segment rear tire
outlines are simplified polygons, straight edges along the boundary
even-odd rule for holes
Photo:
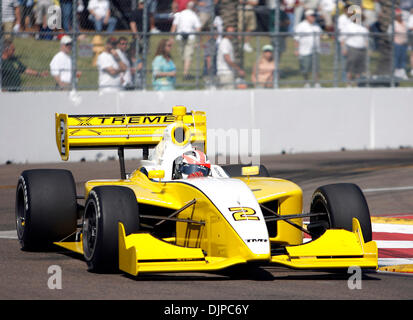
[[[23,171],[19,178],[16,190],[16,201],[15,210],[17,235],[23,250],[38,250],[47,248],[55,241],[61,240],[76,231],[77,223],[77,212],[76,189],[74,180],[70,171],[53,169],[37,169]]]
[[[84,257],[87,263],[89,271],[98,272],[117,272],[119,268],[118,229],[118,222],[122,222],[125,228],[126,235],[139,231],[139,209],[134,191],[126,187],[116,186],[99,186],[91,190],[85,205],[82,234],[83,236],[83,243]]]
[[[315,231],[316,237],[321,235],[327,229],[344,229],[352,232],[352,219],[357,218],[361,227],[364,241],[368,242],[372,240],[372,232],[370,212],[365,198],[361,190],[357,185],[349,183],[341,183],[339,184],[332,184],[319,187],[313,194],[310,210],[311,213],[317,213],[326,212],[328,215],[319,216],[310,218],[310,223],[307,229]]]

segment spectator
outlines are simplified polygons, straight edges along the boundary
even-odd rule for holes
[[[153,33],[158,33],[161,31],[157,29],[155,23],[155,16],[157,9],[158,1],[156,0],[149,0],[148,5],[149,18],[150,28],[150,32]],[[138,0],[141,1],[143,0]]]
[[[28,31],[30,30],[32,21],[33,13],[34,0],[19,0],[20,2],[21,13],[20,28],[21,31]],[[26,38],[29,35],[25,35]]]
[[[238,0],[239,3],[238,8],[238,32],[252,32],[256,30],[257,26],[256,16],[254,11],[254,7],[258,5],[258,0]],[[244,40],[244,44],[243,48],[245,52],[251,53],[253,50],[249,42],[250,40],[250,36],[245,36]]]
[[[311,10],[316,11],[321,3],[319,2],[323,0],[301,0],[301,1],[303,4],[305,10]]]
[[[345,46],[344,40],[345,40],[343,35],[341,35],[344,31],[345,28],[347,24],[351,22],[352,11],[349,9],[351,5],[346,5],[344,8],[343,13],[339,15],[337,23],[337,27],[340,34],[339,39],[339,43],[341,47],[339,51],[338,53],[341,66],[342,74],[342,81],[345,82],[347,81],[346,64],[346,56],[342,53],[346,51],[342,47]]]
[[[48,71],[40,72],[33,69],[27,67],[21,62],[19,58],[15,56],[15,47],[11,39],[10,38],[3,40],[2,64],[1,73],[2,81],[2,87],[3,91],[21,91],[21,75],[24,74],[37,77],[45,77],[48,75]]]
[[[51,31],[48,27],[48,9],[52,6],[54,5],[53,0],[37,0],[37,2],[35,8],[35,22],[37,30],[42,33],[40,37],[38,33],[36,36],[37,39],[41,39],[45,37],[47,37],[44,33],[48,33]]]
[[[377,15],[376,4],[377,0],[362,0],[362,10],[364,18],[363,19],[363,24],[368,28],[374,23],[377,21]]]
[[[311,9],[305,10],[305,19],[297,25],[295,31],[298,34],[294,37],[295,41],[295,55],[299,57],[300,69],[306,82],[304,87],[310,87],[309,76],[314,72],[315,87],[321,87],[318,82],[319,74],[319,62],[320,40],[320,34],[322,31],[320,27],[315,23],[315,11]]]
[[[127,38],[122,36],[118,40],[116,52],[120,59],[125,65],[127,69],[121,74],[122,84],[122,88],[126,90],[127,90],[133,87],[132,77],[132,73],[134,73],[134,69],[132,69],[131,64],[131,62],[128,53],[128,42]]]
[[[391,24],[388,29],[388,33],[392,33],[394,30],[394,68],[395,68],[394,72],[394,76],[400,78],[404,80],[408,80],[405,68],[406,64],[407,56],[407,49],[408,43],[407,30],[408,32],[407,26],[402,17],[402,10],[398,8],[395,11],[395,20],[393,26],[393,29]]]
[[[346,56],[346,67],[348,86],[352,86],[355,79],[359,77],[366,72],[366,62],[368,42],[368,36],[369,30],[360,23],[350,21],[345,24],[342,30],[343,35],[340,39],[342,43],[341,47],[343,56]]]
[[[173,43],[172,39],[162,39],[159,44],[155,54],[155,57],[152,63],[153,77],[153,86],[154,90],[175,90],[176,74],[176,68],[171,56],[171,51]]]
[[[133,33],[139,32],[143,32],[143,15],[145,0],[138,0],[138,4],[137,8],[129,8],[126,14],[129,19],[129,24],[131,29]],[[149,16],[147,27],[147,31],[154,33],[159,33],[160,31],[156,28],[155,21],[155,16],[157,8],[158,2],[157,0],[148,0],[147,3],[147,8]]]
[[[217,34],[215,34],[210,36],[208,40],[203,44],[204,52],[204,67],[203,74],[207,87],[212,88],[217,71],[216,61],[217,55]],[[217,29],[215,26],[212,31],[217,33]]]
[[[333,32],[334,28],[333,27],[333,12],[335,9],[336,5],[335,0],[321,0],[319,6],[319,10],[324,21],[324,27],[325,31],[329,32]]]
[[[137,54],[137,49],[136,40],[134,40],[130,45],[127,54],[130,61],[131,65],[132,80],[133,88],[137,89],[141,89],[143,86],[143,81],[144,77],[142,72],[143,70],[143,62]]]
[[[65,32],[69,32],[72,28],[73,22],[72,15],[73,5],[73,1],[71,0],[59,0],[60,4],[62,19],[62,25]]]
[[[72,62],[71,58],[72,44],[72,38],[66,35],[61,38],[60,44],[60,50],[53,58],[50,63],[50,73],[55,80],[57,88],[65,90],[70,89],[71,85],[72,75]],[[82,72],[78,71],[76,76],[79,78]]]
[[[294,13],[294,21],[290,22],[294,24],[294,31],[296,27],[302,20],[304,11],[304,0],[298,0],[298,2],[295,6]]]
[[[127,70],[127,66],[122,62],[117,53],[115,49],[116,49],[117,41],[114,37],[110,37],[106,42],[105,49],[98,57],[97,61],[97,65],[99,73],[99,89],[103,91],[115,91],[121,89],[122,79],[122,74]]]
[[[226,34],[222,39],[219,44],[218,48],[217,59],[217,74],[219,83],[221,88],[230,89],[234,89],[234,85],[236,73],[237,72],[240,77],[244,77],[245,73],[243,69],[238,66],[234,61],[234,50],[233,46],[231,42],[234,36],[230,34]],[[231,26],[226,26],[226,32],[231,33],[235,32],[235,28]]]
[[[198,0],[197,3],[197,10],[198,14],[201,24],[201,30],[205,31],[209,31],[211,28],[213,22],[214,16],[215,6],[218,2],[218,0]]]
[[[21,14],[19,0],[2,0],[2,24],[3,32],[9,33],[13,32],[13,29],[20,29]],[[11,38],[11,34],[7,34],[3,37],[6,38]]]
[[[188,2],[192,1],[190,0],[173,0],[172,5],[172,11],[175,13],[177,13],[182,11],[186,9],[187,7]]]
[[[411,11],[413,8],[413,0],[400,0],[400,8],[402,11],[403,20],[407,23],[411,15]]]
[[[299,4],[299,0],[283,0],[284,10],[283,10],[286,14],[287,15],[290,22],[288,27],[287,32],[294,32],[295,12],[295,7]]]
[[[176,37],[180,44],[181,56],[183,58],[184,68],[183,72],[184,80],[191,80],[195,77],[189,74],[189,70],[191,65],[192,59],[196,44],[196,37],[192,32],[199,32],[201,27],[201,23],[197,15],[194,11],[194,5],[195,5],[193,1],[189,1],[186,9],[176,14],[172,24],[171,31],[173,33],[179,33]]]
[[[385,31],[381,21],[382,21],[381,16],[384,14],[381,12],[379,12],[377,21],[370,25],[369,30],[372,34],[373,32],[372,39],[372,44],[373,50],[378,51],[380,51],[382,44],[383,46],[383,41],[380,40],[384,37],[380,34],[385,34]]]
[[[88,10],[90,14],[88,19],[93,22],[97,32],[101,32],[106,25],[107,27],[107,32],[113,32],[115,29],[117,21],[116,17],[111,16],[110,2],[107,0],[90,0],[88,6]]]
[[[144,35],[141,37],[137,37],[137,33],[140,32],[144,32],[144,28],[143,24],[144,18],[143,11],[144,13],[144,0],[139,0],[137,9],[132,10],[129,16],[129,25],[131,29],[131,30],[134,34],[133,37],[139,39],[138,41],[140,52],[143,47],[146,43],[146,47],[149,48],[149,36],[148,34]],[[150,27],[150,22],[148,18],[147,23],[146,30],[149,31]],[[143,43],[140,42],[142,41]]]
[[[272,88],[274,79],[275,63],[273,53],[274,49],[272,45],[264,45],[262,49],[262,54],[260,58],[256,64],[254,64],[251,79],[254,84],[256,88]]]
[[[411,9],[410,15],[408,21],[409,38],[410,48],[410,74],[413,78],[413,9]]]
[[[129,24],[130,28],[133,33],[142,32],[144,31],[143,22],[144,0],[139,0],[138,5],[136,9],[132,10],[129,16]],[[150,25],[148,20],[147,26],[147,30],[149,31]]]

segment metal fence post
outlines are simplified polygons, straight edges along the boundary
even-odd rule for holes
[[[280,13],[280,0],[276,0],[276,6],[274,10],[274,36],[273,40],[274,52],[274,60],[275,66],[273,78],[273,88],[279,88],[279,58],[280,50],[279,46],[280,42],[279,39]]]
[[[196,43],[197,41],[196,48],[197,46],[198,50],[196,50],[196,89],[199,90],[200,78],[199,71],[200,73],[201,68],[200,57],[200,53],[202,45],[201,37],[198,33],[196,36]],[[202,71],[201,73],[201,78],[202,76]]]
[[[142,64],[142,73],[143,77],[142,82],[142,89],[146,91],[147,85],[147,64],[148,44],[149,39],[148,30],[148,1],[144,1],[143,16],[143,39],[144,39],[143,43]]]
[[[78,51],[77,49],[78,27],[77,14],[78,0],[74,0],[73,2],[72,11],[72,52],[71,56],[72,62],[72,68],[71,72],[72,72],[71,82],[72,90],[77,90],[77,55]]]
[[[2,90],[2,67],[3,61],[2,63],[3,47],[3,33],[2,16],[2,3],[0,6],[0,93]]]
[[[391,87],[394,87],[395,85],[395,80],[394,73],[395,69],[394,60],[395,48],[394,44],[395,36],[395,26],[394,22],[395,18],[395,1],[391,1],[392,5],[391,10],[391,55],[390,60],[391,66],[390,64],[391,79]]]
[[[336,5],[335,12],[334,31],[335,45],[334,66],[334,87],[338,87],[339,63],[339,56],[341,53],[340,42],[338,37],[339,37],[338,23],[339,11],[339,0],[335,0]]]
[[[317,39],[316,38],[316,32],[313,32],[312,35],[313,39],[312,56],[312,86],[315,86],[316,80],[316,60],[317,49],[319,48],[316,48],[317,44],[316,43]],[[318,33],[317,34],[318,36]]]

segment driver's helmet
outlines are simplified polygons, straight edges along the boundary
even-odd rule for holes
[[[202,152],[198,150],[194,150],[192,151],[188,151],[183,154],[175,159],[173,169],[173,179],[182,179],[198,177],[208,176],[210,172],[211,165],[206,155]]]

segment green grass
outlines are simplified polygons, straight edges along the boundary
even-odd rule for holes
[[[49,64],[54,55],[59,51],[59,41],[54,41],[36,40],[32,38],[15,38],[16,54],[22,61],[27,66],[39,71],[49,70]],[[287,38],[286,43],[286,50],[282,53],[279,71],[281,76],[280,81],[280,87],[284,88],[303,87],[303,78],[299,71],[299,66],[298,59],[294,54],[294,42],[292,38]],[[203,51],[202,49],[194,54],[191,70],[192,75],[196,75],[198,67],[198,79],[190,81],[184,81],[182,73],[183,67],[183,62],[179,53],[178,42],[175,42],[172,53],[172,56],[177,68],[177,87],[182,90],[199,89],[204,89],[204,83],[202,78],[203,62]],[[333,39],[322,40],[330,49],[329,54],[320,55],[320,77],[323,87],[334,87],[333,81],[335,78],[334,66],[335,44]],[[82,71],[82,76],[79,80],[78,86],[80,90],[92,90],[97,88],[98,78],[97,68],[93,64],[93,57],[78,57],[78,70]],[[247,75],[245,80],[250,83],[253,66],[261,51],[255,49],[260,48],[265,44],[271,43],[270,37],[254,37],[250,42],[255,51],[251,53],[243,53],[244,69]],[[24,89],[31,90],[49,90],[55,88],[55,83],[51,76],[44,78],[40,78],[22,75],[22,85]],[[168,36],[160,35],[151,36],[148,54],[146,83],[148,89],[152,89],[151,82],[151,63],[154,57],[155,51],[160,40]],[[370,52],[370,69],[373,73],[377,68],[378,52]],[[93,37],[86,35],[78,43],[91,43]],[[402,83],[402,86],[412,86],[413,81]],[[337,73],[339,81],[341,78],[341,69]],[[343,82],[338,86],[346,86]],[[330,83],[323,83],[328,80]]]

